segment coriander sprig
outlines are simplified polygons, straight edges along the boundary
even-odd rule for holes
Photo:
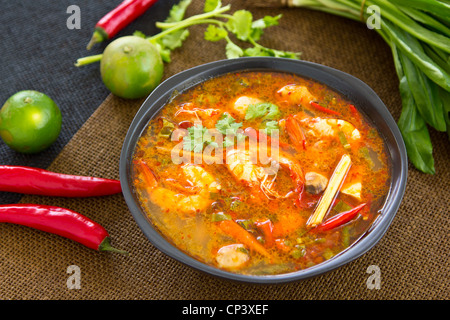
[[[288,51],[284,51],[266,47],[258,43],[266,28],[277,25],[282,15],[272,16],[266,16],[260,19],[254,20],[251,12],[247,10],[238,10],[231,14],[225,13],[231,10],[231,5],[222,6],[221,0],[206,0],[203,13],[184,18],[187,9],[192,0],[181,0],[178,4],[174,5],[170,11],[168,18],[163,22],[157,22],[156,25],[162,31],[152,36],[146,36],[141,32],[135,32],[134,35],[144,37],[158,48],[164,62],[171,62],[171,52],[182,45],[189,35],[189,27],[196,25],[208,25],[204,34],[204,40],[212,42],[217,42],[222,40],[226,41],[225,50],[226,57],[230,59],[247,56],[269,56],[299,59],[301,53]],[[78,59],[75,65],[81,66],[100,61],[103,55],[101,54]],[[233,42],[231,35],[232,35],[238,40]]]

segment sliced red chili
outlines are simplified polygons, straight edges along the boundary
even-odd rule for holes
[[[332,110],[322,106],[319,104],[313,101],[311,101],[310,104],[312,106],[316,109],[325,113],[336,115],[340,115],[340,113],[336,111]]]
[[[93,35],[87,47],[88,50],[95,44],[112,38],[121,30],[126,26],[144,13],[148,9],[159,0],[125,0],[114,9],[101,18],[96,25]]]
[[[358,115],[358,112],[355,106],[350,104],[349,107],[350,110],[355,116]]]
[[[12,204],[10,205],[0,205],[0,222],[16,224],[30,227],[39,230],[59,235],[66,238],[73,240],[89,248],[99,251],[112,251],[120,253],[125,253],[127,252],[111,247],[109,234],[102,226],[88,218],[76,212],[69,209],[53,206],[30,204]]]
[[[265,242],[265,247],[270,247],[275,244],[275,240],[272,233],[273,229],[273,224],[270,219],[265,219],[267,220],[259,220],[255,222],[256,226],[263,234]]]
[[[55,173],[44,169],[21,166],[6,166],[0,166],[0,191],[50,196],[73,197],[88,197],[110,195],[120,193],[121,189],[120,181],[111,179]]]
[[[363,203],[347,211],[342,212],[335,215],[316,227],[314,231],[327,231],[333,229],[346,223],[352,220],[366,204],[367,203]]]

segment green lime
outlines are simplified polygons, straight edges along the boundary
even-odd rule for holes
[[[100,65],[101,77],[106,87],[114,94],[122,98],[133,99],[145,97],[159,84],[163,76],[164,66],[159,52],[157,48],[147,40],[143,38],[135,36],[126,36],[117,39],[110,43],[104,50]]]
[[[47,148],[56,140],[59,135],[61,128],[62,119],[60,110],[53,100],[45,94],[31,90],[24,90],[12,95],[5,103],[0,111],[0,136],[8,146],[17,151],[24,153],[37,153]]]

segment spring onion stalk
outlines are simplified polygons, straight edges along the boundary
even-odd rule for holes
[[[402,101],[402,111],[398,120],[398,124],[406,145],[408,156],[412,164],[420,171],[431,174],[435,173],[434,161],[432,144],[428,128],[447,133],[450,139],[450,1],[433,0],[291,0],[290,5],[324,12],[363,22],[368,22],[373,19],[374,9],[379,13],[379,27],[373,28],[391,48],[395,66],[399,80],[399,89]]]

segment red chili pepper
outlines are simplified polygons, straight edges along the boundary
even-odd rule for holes
[[[257,228],[263,233],[265,241],[265,246],[267,247],[271,247],[275,242],[272,232],[273,230],[273,224],[270,219],[265,219],[267,220],[259,220],[255,223]]]
[[[159,0],[125,0],[101,19],[97,23],[92,37],[87,47],[88,50],[95,44],[112,38],[121,30],[126,26],[144,13],[148,9]]]
[[[355,106],[350,104],[349,107],[350,111],[354,114],[352,115],[358,115],[358,112]]]
[[[121,192],[120,180],[116,180],[93,177],[82,176],[63,174],[57,173],[42,169],[22,166],[0,166],[0,191],[50,196],[75,197],[88,197],[110,195]]]
[[[310,104],[312,106],[318,110],[323,112],[336,115],[340,115],[339,112],[326,108],[317,103],[313,101],[311,101]]]
[[[349,107],[350,110],[352,114],[355,119],[355,121],[358,121],[360,127],[362,125],[361,116],[360,114],[354,105],[350,104]]]
[[[127,252],[111,247],[109,234],[102,226],[88,218],[76,212],[69,209],[59,207],[33,204],[14,204],[12,205],[0,205],[0,222],[16,224],[26,226],[46,232],[53,233],[80,243],[89,248],[99,251],[112,251],[120,253],[125,253]]]
[[[367,203],[363,203],[347,211],[339,213],[335,215],[326,221],[316,227],[314,230],[319,232],[323,231],[327,231],[337,227],[351,221],[366,204]]]

